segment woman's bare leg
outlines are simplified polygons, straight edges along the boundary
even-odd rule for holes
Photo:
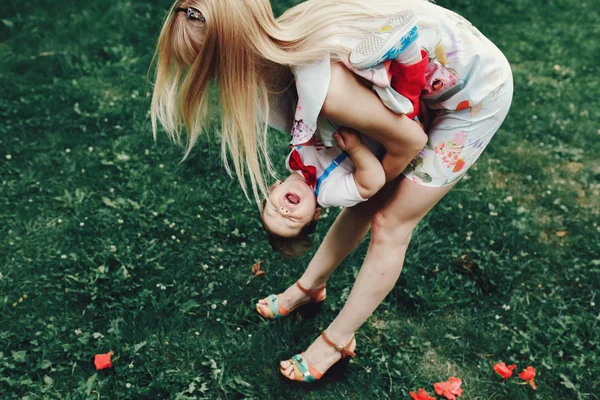
[[[330,339],[336,343],[343,346],[347,344],[356,330],[362,325],[393,288],[401,272],[406,251],[414,228],[436,203],[444,197],[453,186],[438,188],[425,187],[404,178],[400,184],[392,200],[374,216],[369,249],[353,288],[345,305],[336,318],[326,330]],[[340,353],[328,345],[320,337],[305,351],[305,357],[320,371],[325,371],[334,363],[340,359]],[[288,361],[282,361],[281,366],[289,376],[293,373],[293,368]]]
[[[370,228],[372,218],[378,210],[382,208],[386,198],[392,195],[398,183],[394,182],[385,187],[368,201],[343,210],[334,222],[303,275],[299,280],[302,286],[309,290],[313,290],[322,287],[327,281],[329,277],[346,256],[358,246]],[[285,292],[280,295],[279,300],[287,310],[299,305],[309,302],[309,297],[298,289],[294,283]],[[267,302],[261,299],[256,305],[264,309],[263,312],[267,312]]]

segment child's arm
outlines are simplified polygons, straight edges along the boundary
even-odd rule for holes
[[[360,139],[358,133],[347,128],[342,128],[339,133],[333,134],[339,148],[347,152],[350,158],[356,166],[353,175],[359,193],[362,198],[367,199],[371,197],[383,187],[386,181],[383,166],[377,158]]]

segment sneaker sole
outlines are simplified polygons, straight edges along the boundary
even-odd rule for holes
[[[370,34],[360,42],[353,50],[350,56],[350,62],[354,68],[363,70],[379,64],[384,61],[395,58],[399,55],[411,44],[415,41],[418,36],[418,31],[416,25],[416,16],[412,10],[405,10],[394,15],[383,24],[378,33],[390,32],[388,36],[382,44],[381,37],[374,33]],[[399,47],[395,46],[405,35],[407,40],[403,40]]]

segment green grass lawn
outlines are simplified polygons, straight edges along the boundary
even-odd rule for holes
[[[506,53],[515,74],[515,97],[511,113],[482,158],[459,185],[424,219],[415,232],[400,282],[358,333],[358,357],[348,364],[336,367],[314,386],[292,386],[279,377],[278,361],[306,348],[342,307],[366,251],[366,242],[344,262],[330,281],[327,300],[316,316],[298,314],[275,322],[262,321],[253,310],[255,301],[296,281],[311,255],[291,262],[271,253],[258,220],[255,206],[245,199],[236,181],[226,175],[219,158],[219,142],[202,139],[188,161],[178,164],[183,152],[161,135],[154,144],[148,115],[151,87],[146,78],[156,38],[168,1],[66,0],[21,2],[6,0],[0,6],[0,399],[185,399],[206,398],[409,399],[408,392],[423,387],[433,394],[432,384],[454,375],[463,379],[464,399],[599,399],[600,379],[600,127],[599,10],[594,1],[471,0],[439,0],[439,4],[463,14]],[[536,367],[538,389],[503,381],[491,368],[498,361]],[[96,372],[92,356],[113,350],[113,368]],[[274,133],[274,157],[284,160],[286,137]],[[321,239],[337,213],[331,210],[318,228]],[[252,277],[251,265],[264,259],[265,276]],[[280,13],[295,2],[274,0],[274,8]]]

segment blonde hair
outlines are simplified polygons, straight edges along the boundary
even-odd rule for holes
[[[218,83],[218,94],[221,111],[221,155],[226,169],[231,174],[232,170],[228,157],[229,152],[233,169],[248,198],[247,175],[256,203],[267,190],[264,173],[274,176],[267,149],[267,122],[269,118],[269,95],[283,92],[293,81],[290,71],[290,66],[310,64],[328,55],[335,61],[347,56],[350,50],[331,38],[363,35],[375,28],[382,18],[425,0],[309,0],[288,10],[276,20],[268,0],[184,0],[174,4],[163,25],[155,51],[156,77],[151,109],[153,133],[156,140],[158,120],[172,140],[181,144],[182,127],[187,133],[185,154],[182,161],[188,157],[200,132],[206,131],[210,82],[215,78]],[[192,7],[201,11],[207,21],[188,18],[184,12],[174,12],[176,7]]]

